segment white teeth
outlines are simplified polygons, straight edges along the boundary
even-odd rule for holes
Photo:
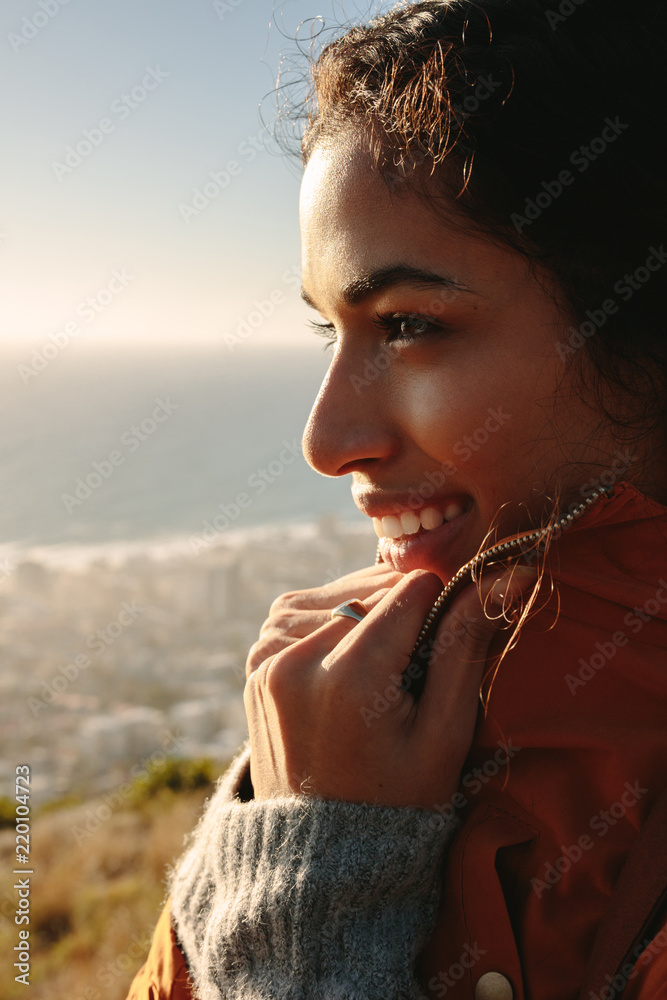
[[[463,505],[457,501],[451,501],[442,512],[432,507],[427,507],[419,512],[405,511],[398,516],[390,515],[380,518],[373,518],[373,525],[378,538],[386,537],[396,539],[406,535],[412,535],[417,533],[421,526],[427,531],[436,529],[445,522],[449,522],[460,516],[464,511]]]
[[[421,523],[426,530],[432,530],[440,526],[443,522],[444,518],[442,513],[436,509],[427,507],[421,511]]]
[[[394,516],[389,515],[389,516],[382,517],[382,529],[384,537],[394,538],[398,538],[404,533],[399,518]]]
[[[400,516],[400,521],[403,534],[411,535],[419,531],[421,522],[419,516],[411,511],[403,512]]]
[[[460,516],[463,512],[463,507],[461,503],[457,502],[451,502],[445,509],[443,515],[445,521],[451,521]]]

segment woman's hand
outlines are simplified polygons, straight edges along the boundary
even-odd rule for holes
[[[403,574],[390,569],[383,562],[351,573],[319,588],[286,593],[275,600],[269,610],[269,616],[261,627],[259,640],[250,648],[246,664],[247,676],[270,657],[307,636],[331,621],[330,613],[333,608],[348,600],[359,598],[370,609],[403,578]]]
[[[417,702],[401,682],[421,626],[443,585],[436,575],[419,570],[404,576],[379,565],[349,575],[322,588],[287,594],[277,600],[248,658],[245,703],[251,739],[251,777],[257,799],[302,793],[351,802],[431,808],[449,799],[457,789],[460,772],[472,740],[479,703],[479,690],[490,641],[505,621],[496,607],[486,616],[477,589],[471,585],[458,597],[440,624],[423,691]],[[511,579],[498,573],[483,580],[482,595],[488,611],[490,598],[517,594],[536,578],[533,571],[515,571]],[[330,619],[330,611],[341,602],[357,597],[371,610],[361,623],[348,618]]]

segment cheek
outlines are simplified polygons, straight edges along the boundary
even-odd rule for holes
[[[467,460],[478,454],[493,436],[505,437],[504,430],[511,418],[501,401],[508,396],[507,390],[478,378],[456,377],[451,370],[440,370],[435,366],[430,366],[405,378],[396,398],[403,425],[410,438],[427,455],[441,462],[446,461],[460,466],[462,453],[468,453]]]

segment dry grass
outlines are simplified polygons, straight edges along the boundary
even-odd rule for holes
[[[17,971],[13,965],[19,929],[13,921],[17,893],[3,874],[14,869],[14,830],[4,831],[0,844],[3,881],[0,923],[0,978],[3,1000],[124,1000],[134,975],[144,961],[164,897],[165,870],[181,853],[185,835],[193,829],[210,789],[175,793],[166,790],[133,806],[121,805],[84,839],[81,834],[99,802],[47,814],[34,820],[31,832],[32,891],[30,932],[31,972],[29,989],[14,980]]]

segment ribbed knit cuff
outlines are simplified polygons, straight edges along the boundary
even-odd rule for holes
[[[194,981],[198,1000],[316,1000],[406,1000],[421,995],[414,973],[415,961],[431,934],[438,908],[444,850],[457,825],[425,810],[359,805],[304,796],[244,802],[232,797],[242,774],[239,761],[210,806],[191,847],[176,871],[172,887],[172,919]]]

